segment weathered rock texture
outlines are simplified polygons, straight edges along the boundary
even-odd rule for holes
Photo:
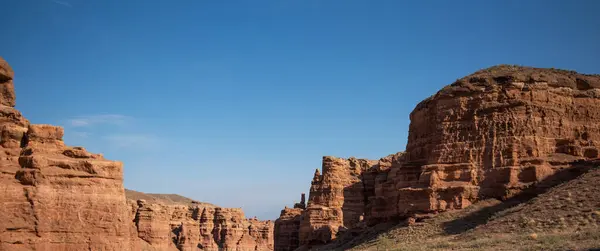
[[[66,146],[62,140],[63,128],[49,125],[31,125],[15,107],[15,95],[13,85],[13,71],[4,60],[0,57],[0,251],[37,250],[59,250],[70,251],[93,250],[111,251],[146,250],[217,250],[222,251],[273,250],[273,222],[254,219],[246,219],[241,209],[218,208],[211,204],[194,201],[175,195],[145,194],[133,191],[126,192],[130,197],[144,198],[150,200],[126,200],[121,163],[104,159],[102,155],[89,153],[84,148]]]
[[[445,87],[436,94],[418,104],[410,116],[409,136],[405,152],[388,156],[378,161],[325,157],[323,161],[323,174],[316,173],[312,183],[307,209],[300,213],[299,240],[297,245],[313,245],[324,243],[334,239],[339,231],[361,225],[402,218],[416,217],[448,210],[461,209],[482,198],[507,199],[551,176],[556,179],[562,169],[572,168],[574,161],[598,157],[600,138],[600,76],[579,74],[571,71],[512,66],[496,66],[475,73]],[[287,237],[295,231],[288,228],[281,230],[276,226],[275,241],[280,250],[292,250],[296,244]]]
[[[0,127],[1,131],[0,174],[0,250],[129,250],[129,228],[122,182],[122,167],[121,163],[103,159],[101,155],[89,153],[82,148],[65,146],[62,140],[63,128],[47,125],[32,125],[14,108],[15,100],[12,71],[4,60],[0,59]]]
[[[12,69],[8,63],[4,59],[0,58],[0,104],[4,106],[14,107],[16,103],[16,98],[14,90],[14,86],[13,81],[14,73]]]
[[[246,219],[242,210],[238,208],[222,208],[201,204],[156,204],[148,203],[144,200],[129,200],[128,204],[130,208],[130,217],[133,221],[132,236],[137,236],[132,239],[133,243],[132,249],[148,251],[176,250],[187,251],[195,250],[222,251],[273,250],[273,221],[260,221],[256,219]]]
[[[281,212],[280,217],[275,221],[274,230],[275,233],[278,233],[277,240],[274,244],[275,250],[290,251],[296,249],[299,245],[299,231],[300,225],[302,221],[302,214],[306,208],[305,198],[305,194],[302,192],[300,203],[295,203],[293,208],[289,208],[285,207]]]
[[[301,223],[299,236],[301,245],[314,241],[319,242],[325,242],[334,238],[336,233],[344,228],[352,227],[359,222],[364,215],[364,206],[366,203],[364,193],[364,187],[361,181],[365,172],[376,163],[373,161],[352,158],[348,159],[342,159],[331,157],[323,157],[323,175],[320,175],[316,170],[311,186],[308,204]]]

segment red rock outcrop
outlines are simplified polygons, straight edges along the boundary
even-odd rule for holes
[[[0,57],[0,104],[4,106],[14,107],[16,103],[16,98],[13,81],[14,73],[12,69],[8,63],[4,59]]]
[[[292,251],[299,247],[300,243],[299,238],[299,234],[300,224],[302,220],[302,214],[305,209],[299,208],[287,208],[287,207],[282,210],[279,218],[275,222],[274,234],[276,233],[274,246],[275,250],[284,251]]]
[[[353,227],[365,214],[365,204],[364,187],[362,181],[364,172],[371,168],[376,162],[368,160],[351,158],[349,159],[344,159],[327,156],[323,158],[323,175],[319,175],[318,170],[315,173],[311,186],[307,208],[304,212],[304,216],[300,225],[300,233],[299,235],[300,245],[307,244],[310,242],[326,242],[334,238],[337,232],[345,228]]]
[[[570,71],[513,66],[496,66],[475,73],[445,87],[436,94],[418,104],[410,116],[409,136],[406,151],[374,161],[352,159],[347,160],[325,157],[323,163],[323,174],[316,173],[312,183],[307,209],[300,213],[301,223],[299,227],[299,245],[313,245],[327,242],[335,238],[338,231],[363,224],[435,213],[442,211],[465,208],[478,199],[491,197],[503,199],[509,198],[547,178],[560,179],[560,170],[572,168],[576,160],[597,158],[600,144],[600,76],[580,74]],[[295,243],[288,242],[286,247],[283,242],[293,230],[287,229],[283,233],[276,230],[275,241],[282,250],[292,250]]]
[[[478,198],[492,197],[505,199],[571,165],[576,159],[597,158],[600,134],[600,76],[585,75],[568,71],[510,66],[499,66],[483,70],[461,79],[420,103],[411,114],[411,121],[404,163],[392,168],[391,175],[394,171],[407,173],[388,176],[387,181],[377,186],[394,185],[394,191],[383,191],[375,196],[386,199],[386,211],[372,216],[385,218],[417,212],[434,212],[443,210],[464,208]]]
[[[143,200],[134,201],[129,199],[130,217],[133,221],[132,236],[138,236],[132,239],[132,249],[136,250],[151,251],[176,250],[183,251],[200,250],[217,251],[273,250],[273,232],[274,224],[270,221],[260,221],[256,219],[246,219],[242,210],[238,208],[223,208],[201,205],[187,205],[148,203]]]
[[[129,232],[122,181],[122,163],[106,160],[101,155],[88,153],[84,148],[66,146],[62,140],[63,128],[47,125],[30,125],[14,107],[15,101],[12,71],[6,62],[0,58],[0,126],[2,131],[0,143],[2,147],[0,165],[0,250],[129,250]]]
[[[189,200],[185,203],[178,203],[188,198],[174,195],[159,196],[127,191],[129,196],[148,196],[154,199],[150,203],[140,200],[126,200],[123,184],[123,167],[121,163],[104,159],[102,155],[89,153],[83,147],[68,147],[63,141],[63,128],[49,125],[32,125],[14,108],[15,100],[12,68],[0,57],[0,251],[51,250],[77,251],[86,250],[119,251],[214,250],[224,251],[273,250],[273,222],[254,219],[246,219],[241,209],[218,208],[213,205]]]

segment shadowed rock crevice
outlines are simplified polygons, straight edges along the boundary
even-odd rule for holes
[[[36,210],[35,203],[31,194],[31,189],[27,188],[22,188],[24,189],[24,193],[29,203],[31,208],[31,212],[34,218],[34,227],[35,233],[37,237],[41,237],[38,227],[39,221],[38,214],[37,216]]]

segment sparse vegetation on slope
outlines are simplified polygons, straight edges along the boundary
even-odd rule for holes
[[[593,169],[577,178],[554,187],[533,198],[522,197],[520,201],[516,200],[502,202],[495,199],[483,200],[463,210],[449,211],[410,225],[406,222],[382,224],[370,228],[351,230],[329,245],[314,250],[388,250],[392,251],[411,250],[508,250],[592,250],[600,248],[600,196],[600,169],[597,163]]]

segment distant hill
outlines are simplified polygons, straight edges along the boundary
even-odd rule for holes
[[[145,193],[127,189],[125,189],[126,199],[137,200],[142,199],[152,203],[158,203],[168,205],[186,205],[193,204],[206,207],[217,207],[216,205],[209,203],[197,201],[177,194],[161,194]]]

